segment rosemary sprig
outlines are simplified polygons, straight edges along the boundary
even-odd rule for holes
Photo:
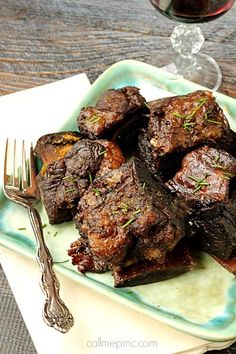
[[[195,180],[195,188],[193,192],[193,194],[197,192],[203,188],[201,187],[208,186],[209,186],[209,183],[205,181],[205,178],[207,177],[205,177],[201,179],[199,179],[193,176],[189,176],[189,178],[193,180],[194,182]]]

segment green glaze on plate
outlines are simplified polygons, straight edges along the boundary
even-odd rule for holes
[[[190,272],[166,281],[129,288],[115,289],[113,285],[113,279],[110,273],[80,275],[68,260],[67,251],[71,242],[77,239],[77,232],[73,222],[56,225],[49,225],[45,211],[41,204],[39,210],[43,220],[46,241],[56,262],[55,267],[62,273],[78,282],[83,284],[132,308],[167,324],[177,329],[203,339],[215,341],[226,341],[236,337],[236,278],[205,253],[200,253],[196,255],[198,261],[196,269]],[[131,60],[117,62],[101,75],[92,86],[85,98],[79,103],[77,109],[72,113],[65,117],[65,123],[63,127],[55,126],[55,131],[62,130],[76,130],[76,119],[81,107],[94,104],[98,96],[106,89],[130,85],[139,87],[143,95],[149,100],[179,94],[183,94],[205,88],[177,77],[173,75],[144,63]],[[26,211],[22,208],[6,200],[1,193],[0,202],[1,213],[0,218],[1,244],[34,259],[35,243]],[[224,110],[230,122],[232,129],[236,130],[236,100],[218,93],[214,93],[218,102]]]

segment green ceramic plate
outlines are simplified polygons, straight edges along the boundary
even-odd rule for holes
[[[54,226],[49,225],[42,204],[39,208],[43,221],[46,241],[54,257],[56,269],[74,280],[100,292],[132,308],[167,324],[177,329],[198,337],[214,341],[225,341],[236,337],[236,282],[234,276],[228,272],[205,253],[198,253],[198,266],[195,270],[170,280],[152,284],[120,289],[114,289],[113,280],[110,273],[102,274],[90,274],[82,275],[77,272],[76,268],[71,265],[67,255],[67,250],[71,242],[77,238],[77,232],[72,222]],[[98,96],[105,90],[109,88],[116,88],[128,85],[134,85],[140,88],[143,95],[149,100],[175,94],[181,94],[190,92],[200,88],[200,86],[176,77],[161,70],[141,62],[130,60],[117,63],[104,72],[91,87],[88,94],[72,113],[68,106],[68,116],[65,109],[65,123],[63,127],[55,125],[55,131],[66,129],[76,130],[76,116],[82,106],[93,104]],[[0,201],[1,214],[0,218],[1,244],[17,251],[29,257],[34,259],[35,249],[35,242],[27,216],[26,210],[8,201],[1,194]],[[217,100],[224,110],[230,122],[232,128],[236,130],[236,100],[220,94],[215,93]],[[41,99],[37,108],[39,111],[43,103]]]

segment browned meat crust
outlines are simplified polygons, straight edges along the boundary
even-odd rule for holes
[[[114,143],[106,141],[92,141],[85,139],[81,139],[72,146],[62,159],[52,162],[47,165],[44,165],[40,173],[37,177],[37,181],[43,202],[49,218],[49,222],[53,224],[65,221],[71,220],[76,210],[78,201],[82,196],[94,179],[111,170],[118,167],[124,162],[124,158],[119,148]]]
[[[79,142],[81,135],[77,132],[64,131],[64,132],[53,133],[44,135],[38,139],[36,146],[34,150],[37,156],[41,159],[44,164],[47,164],[51,162],[64,157],[65,155],[78,140]]]
[[[152,103],[150,109],[150,119],[148,129],[148,134],[152,148],[154,159],[167,154],[191,149],[201,144],[205,144],[209,142],[216,143],[225,135],[229,134],[229,124],[222,110],[216,102],[211,92],[207,91],[199,91],[186,95],[167,98]]]
[[[193,220],[193,224],[196,229],[198,233],[197,236],[198,236],[197,240],[200,247],[211,255],[226,260],[232,258],[236,253],[236,196],[224,202],[219,203],[214,203],[210,205],[203,208],[195,214]]]
[[[110,132],[131,118],[131,113],[133,113],[139,109],[144,107],[145,99],[139,94],[139,89],[135,87],[128,86],[117,90],[113,89],[105,91],[99,99],[94,107],[87,107],[82,109],[79,116],[77,120],[78,124],[79,130],[83,135],[91,139],[102,138],[109,136],[105,134]]]
[[[178,242],[185,234],[186,228],[185,224],[186,210],[179,208],[174,205],[174,199],[146,173],[145,167],[141,161],[135,159],[130,162],[96,180],[80,200],[78,204],[78,212],[75,217],[76,224],[80,234],[88,239],[89,251],[97,260],[104,261],[107,268],[111,268],[112,265],[130,262],[135,262],[139,259],[158,260],[159,263],[164,263],[166,254],[172,250]],[[79,259],[83,259],[84,250],[79,249],[75,252],[80,253]],[[90,267],[88,271],[94,271]],[[81,269],[79,261],[78,265]],[[132,251],[130,255],[130,248]]]
[[[180,245],[182,246],[177,245],[174,250],[168,253],[166,257],[165,263],[161,264],[154,260],[144,260],[126,267],[116,266],[112,267],[112,272],[114,279],[115,287],[122,287],[133,286],[152,283],[154,282],[166,280],[172,278],[189,271],[193,269],[196,265],[193,259],[189,250],[186,246]]]
[[[168,181],[167,186],[172,192],[176,192],[177,194],[185,197],[189,201],[193,203],[201,204],[226,200],[229,195],[229,185],[230,179],[236,176],[236,159],[228,153],[222,150],[215,149],[208,146],[204,146],[191,152],[184,157],[181,168],[176,174],[172,180]]]
[[[139,153],[142,160],[145,161],[150,171],[155,177],[160,178],[166,182],[178,171],[182,159],[186,153],[203,145],[208,145],[224,149],[231,152],[232,148],[232,141],[235,141],[235,134],[230,130],[228,122],[222,110],[217,103],[211,92],[207,91],[198,91],[187,95],[171,97],[154,101],[149,103],[150,109],[150,118],[147,130],[143,132],[139,138]]]

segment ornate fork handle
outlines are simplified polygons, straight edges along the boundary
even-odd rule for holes
[[[52,267],[53,262],[52,257],[46,245],[44,240],[41,219],[39,214],[37,210],[31,205],[27,207],[29,215],[30,221],[36,238],[37,244],[37,260],[41,270],[42,275],[41,278],[41,286],[46,298],[44,306],[43,315],[45,321],[49,326],[53,327],[63,333],[67,333],[74,323],[74,320],[70,312],[60,297],[59,292],[60,287],[59,282],[54,271]]]

